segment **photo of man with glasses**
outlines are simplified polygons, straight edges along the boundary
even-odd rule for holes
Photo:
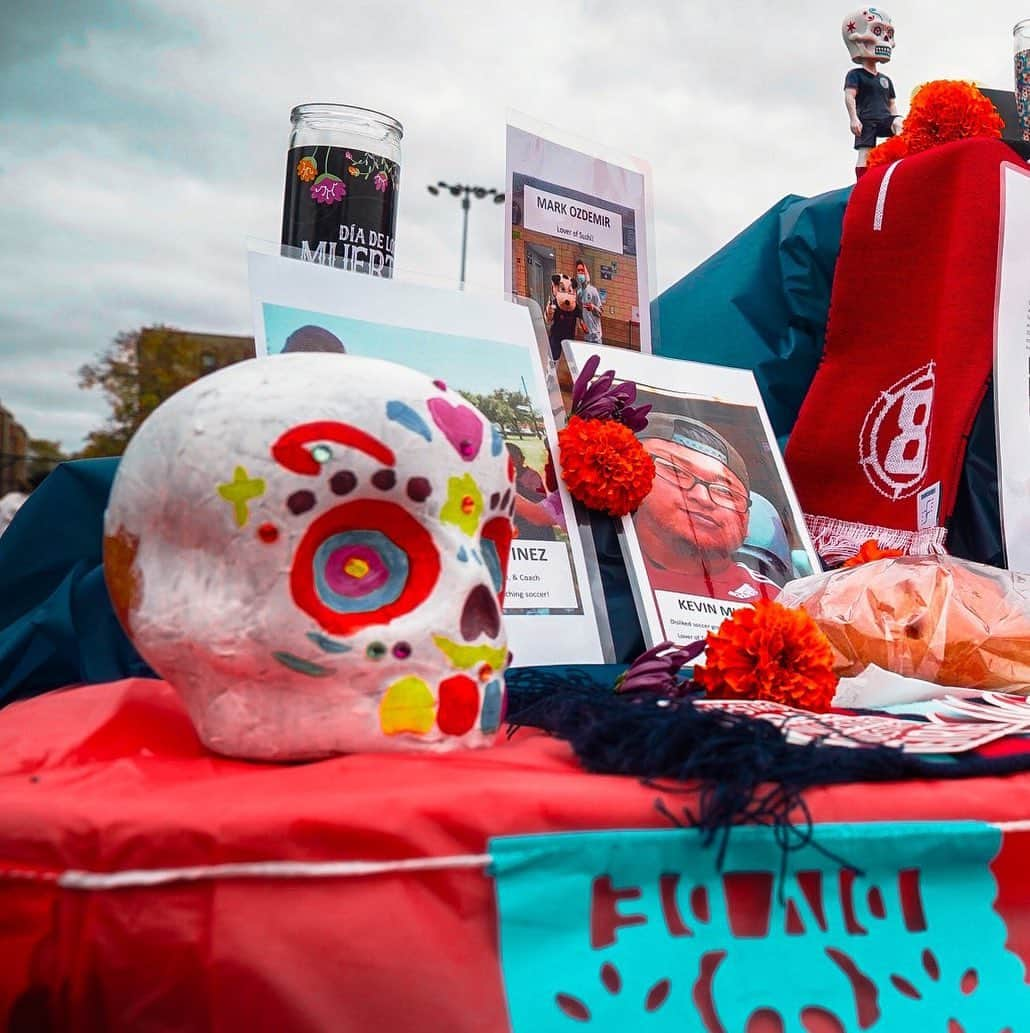
[[[652,412],[639,439],[654,460],[656,475],[652,489],[634,516],[634,526],[652,589],[739,603],[751,603],[760,598],[775,599],[780,586],[735,558],[747,536],[752,501],[748,468],[738,451],[712,427],[692,418]]]

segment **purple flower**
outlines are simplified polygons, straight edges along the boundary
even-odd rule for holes
[[[351,152],[349,150],[345,150],[345,158],[349,160],[353,160],[353,156]]]
[[[584,419],[608,419],[623,423],[636,434],[647,427],[647,415],[652,408],[650,404],[639,406],[630,405],[636,398],[636,385],[632,381],[614,385],[615,373],[611,370],[607,371],[590,384],[601,361],[596,354],[588,360],[575,382],[573,390],[572,413]]]
[[[639,656],[617,680],[615,687],[617,693],[649,692],[676,698],[684,693],[683,683],[679,677],[681,668],[701,654],[706,647],[706,640],[700,640],[683,647],[679,647],[668,641],[659,644]]]
[[[373,178],[374,187],[378,191],[385,192],[388,184],[388,175],[383,171],[378,171]]]
[[[336,176],[326,173],[317,178],[310,188],[310,194],[315,203],[327,205],[333,204],[345,197],[347,192],[345,184]]]

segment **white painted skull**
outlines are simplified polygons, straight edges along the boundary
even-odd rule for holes
[[[512,533],[513,471],[499,431],[445,384],[393,363],[344,355],[287,354],[235,364],[200,380],[171,397],[144,422],[121,460],[105,519],[105,572],[115,609],[143,658],[182,695],[203,743],[222,754],[265,759],[299,759],[353,751],[415,749],[443,750],[491,744],[503,718],[505,669],[509,659],[500,605]]]
[[[845,18],[842,27],[842,36],[854,63],[859,63],[870,58],[877,62],[889,62],[895,45],[894,28],[889,15],[881,9],[870,7],[853,12]]]

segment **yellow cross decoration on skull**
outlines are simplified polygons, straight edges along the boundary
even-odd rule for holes
[[[240,528],[246,525],[249,516],[247,506],[248,502],[261,496],[265,491],[265,483],[263,479],[250,477],[243,466],[236,466],[234,472],[232,481],[218,485],[218,494],[233,506],[235,521]]]

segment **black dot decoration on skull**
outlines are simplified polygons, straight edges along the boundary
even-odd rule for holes
[[[430,496],[432,489],[431,485],[428,479],[424,477],[412,477],[407,484],[407,494],[409,498],[416,502],[422,502]]]
[[[358,483],[356,475],[347,469],[336,473],[332,476],[329,483],[330,487],[334,494],[342,496],[348,494],[354,490]]]
[[[292,493],[286,500],[289,511],[295,515],[300,515],[308,511],[314,507],[316,503],[316,496],[310,491],[303,490]]]
[[[382,469],[373,474],[371,481],[376,488],[386,491],[391,489],[395,486],[396,480],[396,475],[394,471],[389,469]]]

